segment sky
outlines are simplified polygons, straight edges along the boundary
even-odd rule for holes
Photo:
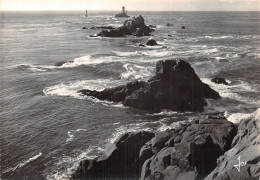
[[[143,11],[260,11],[260,0],[0,0],[0,11],[5,11],[12,10],[16,11],[37,10],[116,10],[120,11],[123,5],[130,11],[138,10]]]

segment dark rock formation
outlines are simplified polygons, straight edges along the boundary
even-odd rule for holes
[[[55,62],[55,66],[61,66],[66,63],[68,62],[64,61],[60,61],[56,63]]]
[[[185,26],[182,26],[182,29],[185,29]]]
[[[116,17],[131,17],[127,15],[128,14],[123,13],[119,13],[114,16]]]
[[[175,26],[173,24],[169,23],[168,23],[164,26]]]
[[[151,46],[153,46],[158,45],[156,41],[153,39],[149,39],[146,44],[146,45]]]
[[[202,111],[203,107],[206,103],[205,98],[209,98],[216,99],[220,98],[219,94],[213,90],[206,84],[202,83],[201,81],[190,64],[182,60],[166,60],[157,62],[156,67],[156,75],[146,82],[142,81],[135,81],[128,83],[124,85],[113,88],[108,88],[102,91],[93,91],[85,89],[79,91],[82,95],[86,95],[95,97],[101,100],[107,100],[117,102],[122,102],[124,106],[132,107],[143,110],[150,110],[159,111],[163,109],[169,109],[177,111]]]
[[[153,30],[149,28],[149,27],[145,25],[143,17],[140,15],[137,17],[133,17],[132,19],[126,20],[122,26],[115,29],[111,29],[110,31],[104,30],[99,33],[98,36],[107,37],[122,37],[126,35],[144,36],[149,36],[150,34]]]
[[[85,27],[81,28],[84,29],[88,29]]]
[[[212,78],[211,81],[212,82],[219,84],[221,84],[228,85],[228,84],[224,78],[216,77],[214,78]]]
[[[217,179],[226,180],[236,180],[243,179],[258,180],[260,176],[260,108],[254,113],[253,117],[244,120],[239,124],[238,128],[238,132],[233,140],[231,149],[218,159],[217,167],[207,176],[206,180],[219,180]],[[239,156],[240,158],[240,162],[246,162],[246,164],[240,166],[240,172],[233,166],[239,164]]]
[[[141,43],[139,43],[138,46],[145,47],[145,45]]]
[[[141,169],[142,163],[139,161],[145,161],[141,159],[143,158],[139,158],[139,152],[142,146],[149,140],[154,137],[154,133],[142,131],[138,132],[127,133],[120,137],[117,141],[106,148],[104,156],[97,160],[86,160],[82,161],[76,171],[71,178],[76,179],[132,179],[138,179]]]
[[[89,28],[91,29],[116,29],[114,27],[110,26],[98,26],[94,27]]]
[[[154,155],[144,163],[142,172],[141,179],[154,179],[158,178],[167,179],[181,179],[185,176],[185,179],[202,179],[210,173],[216,166],[217,158],[230,148],[232,140],[236,133],[236,129],[235,126],[224,118],[217,118],[213,116],[209,116],[209,117],[180,126],[180,127],[170,131],[157,134],[155,136],[151,141],[152,146],[150,148]],[[158,143],[152,143],[156,141]]]
[[[141,180],[168,179],[168,180],[177,179],[175,180],[201,179],[208,175],[216,166],[216,159],[230,148],[232,140],[236,133],[236,129],[234,125],[226,120],[223,116],[207,116],[200,116],[200,120],[195,120],[191,122],[187,122],[174,129],[169,130],[165,132],[160,132],[155,135],[149,132],[127,133],[120,138],[115,144],[110,146],[106,151],[106,155],[102,158],[98,160],[86,160],[81,162],[77,170],[73,175],[73,179],[79,179],[83,178],[88,179],[139,179],[141,176]]]
[[[156,28],[156,25],[147,25],[151,28]]]

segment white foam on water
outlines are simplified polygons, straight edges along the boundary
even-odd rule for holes
[[[251,113],[238,113],[228,114],[228,112],[225,112],[224,115],[227,119],[229,121],[235,124],[238,124],[242,121],[253,117],[253,114]]]
[[[179,127],[180,125],[185,123],[187,121],[177,121],[179,122],[174,122],[169,125],[167,125],[163,123],[162,124],[157,130],[160,131],[166,131],[168,129],[174,129]]]
[[[80,161],[87,159],[93,159],[97,157],[98,156],[92,155],[90,154],[94,152],[92,151],[99,151],[99,152],[103,151],[103,149],[98,147],[99,146],[90,146],[86,151],[82,151],[80,154],[75,157],[64,156],[57,164],[57,167],[66,167],[64,170],[64,168],[56,170],[54,170],[51,174],[47,175],[46,179],[51,180],[61,180],[70,179],[71,175],[79,165]]]
[[[163,110],[159,113],[148,114],[148,115],[155,116],[172,116],[177,114],[177,112],[175,111],[165,110]]]
[[[58,84],[53,86],[47,87],[43,90],[43,93],[46,95],[68,96],[70,96],[81,99],[84,99],[84,96],[81,96],[77,91],[84,89],[95,90],[99,91],[103,90],[108,87],[112,87],[114,85],[114,81],[110,79],[97,79],[93,80],[86,80],[70,82],[62,83]]]
[[[235,124],[239,124],[241,121],[249,119],[253,119],[260,120],[260,108],[258,108],[255,112],[251,113],[235,113],[231,114],[227,112],[224,113],[224,115],[227,119],[229,121]]]
[[[128,63],[123,66],[126,70],[127,71],[121,74],[121,79],[131,80],[140,79],[147,79],[147,78],[152,76],[153,68],[154,67],[146,67],[134,64],[128,64]]]
[[[170,51],[161,51],[156,49],[162,49],[162,46],[147,46],[143,48],[155,49],[154,51],[150,50],[142,51],[126,52],[113,51],[113,53],[114,53],[119,56],[125,57],[132,56],[142,56],[146,55],[144,56],[155,57],[161,57],[170,56],[174,55],[174,52]]]
[[[248,103],[248,99],[244,98],[237,94],[240,92],[247,91],[251,92],[255,92],[255,90],[251,85],[250,87],[249,83],[243,81],[239,81],[239,84],[231,84],[233,83],[229,80],[225,80],[229,83],[228,85],[220,84],[219,84],[212,82],[211,81],[209,78],[201,78],[202,82],[208,84],[209,86],[220,94],[220,96],[225,97],[226,97],[238,100],[244,102]]]
[[[152,131],[152,129],[150,128],[145,128],[143,125],[146,123],[136,123],[134,124],[130,124],[121,126],[115,129],[115,131],[112,135],[112,136],[105,141],[108,143],[115,143],[119,138],[119,137],[128,132],[132,132],[145,131]]]
[[[113,87],[119,85],[120,85],[124,82],[119,81],[115,81],[110,79],[96,79],[94,80],[86,80],[63,83],[62,83],[52,86],[44,88],[43,92],[45,95],[56,96],[66,96],[73,97],[79,99],[84,99],[89,100],[95,103],[101,103],[106,106],[113,106],[119,108],[124,108],[124,106],[120,103],[114,103],[110,101],[102,100],[100,100],[94,97],[81,95],[78,91],[84,89],[94,90],[101,91],[105,89],[106,88]]]
[[[66,143],[67,143],[73,140],[74,139],[74,135],[71,133],[74,131],[69,131],[67,132],[68,134],[68,138],[66,139]]]
[[[77,58],[76,58],[72,61],[65,62],[65,63],[60,66],[48,65],[24,65],[26,64],[18,65],[18,66],[27,68],[28,69],[34,72],[39,72],[51,70],[58,69],[69,68],[73,68],[84,65],[94,65],[108,63],[122,61],[122,59],[117,58],[119,57],[111,56],[106,56],[95,58],[93,56],[89,55],[85,56],[84,56]]]
[[[232,38],[234,37],[230,35],[220,36],[208,36],[208,35],[204,37],[207,39],[215,39],[213,40],[221,39],[225,39]]]
[[[8,168],[2,171],[2,173],[6,173],[12,171],[14,171],[19,168],[24,166],[29,163],[37,159],[41,156],[42,156],[42,155],[41,151],[40,153],[24,161],[20,163],[14,167],[10,168]]]

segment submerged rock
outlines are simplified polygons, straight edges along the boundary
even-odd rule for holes
[[[164,26],[174,26],[174,24],[168,23]]]
[[[101,100],[107,100],[117,102],[122,102],[124,106],[127,106],[143,110],[148,110],[159,111],[163,109],[169,109],[177,111],[202,111],[203,107],[206,103],[205,98],[218,99],[220,98],[220,95],[215,91],[211,89],[208,85],[201,82],[201,81],[190,64],[182,60],[166,60],[157,62],[156,67],[156,75],[146,82],[142,81],[134,81],[121,86],[116,87],[112,88],[107,88],[102,91],[81,90],[79,91],[82,95],[86,95],[95,97]]]
[[[151,46],[153,46],[158,45],[156,41],[153,39],[149,39],[146,44],[146,45]]]
[[[99,33],[98,36],[107,37],[122,37],[126,35],[144,36],[149,36],[150,34],[153,30],[149,27],[145,25],[143,17],[140,14],[138,17],[134,17],[131,19],[126,20],[123,25],[115,29],[111,29],[110,31],[104,30]]]
[[[211,81],[212,82],[219,84],[221,84],[228,85],[228,84],[224,78],[218,77],[214,77],[216,78],[212,78]]]
[[[182,29],[185,29],[185,26],[182,26]]]
[[[76,171],[72,176],[73,179],[121,179],[138,179],[140,172],[142,164],[139,162],[143,160],[139,158],[139,152],[142,146],[149,140],[154,137],[154,134],[150,132],[141,131],[139,132],[133,132],[127,133],[121,136],[117,141],[106,148],[105,153],[100,159],[96,160],[87,160],[81,161],[79,166]]]

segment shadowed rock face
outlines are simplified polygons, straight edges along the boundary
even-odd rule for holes
[[[236,133],[236,129],[234,125],[226,120],[224,117],[220,118],[216,118],[215,116],[209,116],[197,121],[183,125],[178,128],[164,132],[157,133],[151,141],[150,149],[155,154],[146,160],[142,168],[141,180],[158,178],[165,179],[204,179],[216,166],[217,158],[230,148],[232,140]],[[149,142],[143,147],[147,146],[150,142]]]
[[[232,148],[229,150],[222,156],[218,160],[217,167],[204,179],[209,180],[219,180],[217,179],[226,180],[237,180],[241,179],[259,180],[260,174],[260,109],[258,109],[252,117],[242,121],[239,125],[237,134],[233,140],[232,144]],[[240,166],[240,172],[233,166],[239,164],[238,158],[240,157],[240,162],[247,162],[245,166]]]
[[[138,179],[141,169],[142,163],[139,162],[143,161],[139,156],[139,152],[142,146],[149,140],[154,137],[154,133],[142,131],[140,132],[135,132],[127,133],[120,137],[117,141],[106,148],[104,156],[97,160],[85,160],[81,162],[77,170],[72,177],[74,179],[113,179],[117,178],[126,179]]]
[[[234,125],[226,120],[224,117],[208,116],[201,116],[199,120],[185,123],[177,128],[154,134],[150,132],[144,132],[126,133],[114,144],[107,147],[104,156],[97,160],[83,160],[77,170],[71,178],[76,179],[137,179],[141,178],[141,180],[168,179],[185,180],[189,179],[196,180],[201,179],[208,175],[216,166],[216,162],[217,158],[230,148],[232,140],[236,133],[236,129]]]
[[[108,88],[102,91],[81,90],[79,91],[82,95],[86,95],[95,97],[101,100],[107,100],[117,102],[122,102],[124,106],[127,106],[143,110],[148,110],[159,111],[163,109],[169,109],[177,111],[202,111],[205,104],[206,106],[205,98],[209,98],[216,99],[220,98],[220,95],[209,87],[207,84],[202,83],[189,63],[182,60],[166,60],[157,62],[156,67],[156,75],[146,82],[142,81],[135,81],[128,83],[124,85],[113,88]]]
[[[100,32],[97,36],[106,37],[122,37],[126,35],[144,36],[149,36],[152,31],[153,31],[150,27],[146,26],[144,22],[144,18],[140,15],[138,17],[134,17],[131,19],[125,21],[123,25],[115,29],[111,29],[110,31],[104,30]]]

